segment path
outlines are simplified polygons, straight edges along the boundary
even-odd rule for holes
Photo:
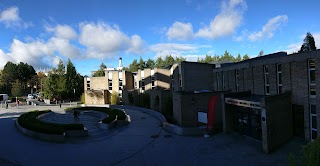
[[[217,134],[210,138],[196,137],[184,137],[171,134],[163,130],[158,119],[148,114],[136,110],[126,109],[126,111],[131,117],[131,122],[128,126],[115,131],[102,139],[93,141],[89,141],[78,143],[69,142],[64,144],[47,142],[35,139],[24,135],[15,129],[14,124],[15,117],[17,113],[9,114],[0,108],[0,117],[5,114],[4,118],[0,118],[0,129],[1,133],[0,150],[0,165],[21,165],[25,166],[42,165],[50,166],[63,165],[140,165],[240,165],[287,165],[288,153],[295,153],[299,151],[301,144],[305,141],[295,138],[275,152],[269,155],[264,154],[261,149],[260,143],[237,134]],[[60,108],[54,107],[55,108],[58,113]]]

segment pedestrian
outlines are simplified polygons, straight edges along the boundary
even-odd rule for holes
[[[6,109],[8,109],[8,102],[6,100],[5,104],[6,102]]]
[[[61,105],[61,99],[59,103],[60,109],[61,107],[62,103]]]

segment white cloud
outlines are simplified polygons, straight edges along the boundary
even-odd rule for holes
[[[36,41],[29,43],[25,43],[20,41],[16,39],[14,39],[12,45],[11,43],[10,52],[6,54],[11,57],[14,61],[16,63],[22,62],[27,63],[35,67],[43,67],[48,65],[46,64],[42,61],[44,56],[48,55],[52,55],[54,52],[54,50],[46,45],[44,42],[40,41]]]
[[[207,26],[207,25],[199,30],[195,35],[197,37],[207,38],[210,39],[214,39],[225,36],[232,35],[235,31],[241,24],[243,18],[243,14],[247,7],[246,4],[247,3],[243,0],[230,0],[229,3],[223,2],[222,1],[222,5],[221,10],[219,14],[215,16],[213,20],[212,19],[209,26]]]
[[[68,40],[75,39],[77,36],[77,34],[73,28],[67,25],[57,25],[56,27],[52,27],[48,26],[45,27],[48,32],[54,32],[56,37],[66,39],[70,39]]]
[[[288,21],[288,17],[285,15],[279,15],[269,20],[263,27],[261,31],[255,32],[250,34],[248,38],[249,38],[250,41],[254,41],[266,38],[272,38],[274,34],[274,33],[280,26]]]
[[[211,46],[207,45],[197,45],[187,44],[169,43],[158,43],[160,44],[155,44],[150,46],[149,49],[151,52],[155,52],[156,53],[156,57],[164,57],[168,55],[171,55],[175,57],[177,56],[181,56],[198,52],[199,49],[204,48],[211,48]]]
[[[51,37],[53,38],[50,38],[47,44],[48,46],[56,51],[60,54],[69,58],[73,57],[74,58],[81,54],[80,53],[79,49],[73,45],[70,44],[69,40],[61,38]]]
[[[115,25],[112,26],[99,21],[97,24],[93,23],[81,23],[80,28],[79,43],[87,47],[87,51],[86,55],[89,57],[98,58],[104,58],[112,56],[122,51],[126,51],[134,53],[140,52],[139,47],[143,43],[141,39],[138,35],[133,35],[130,39],[127,35],[120,31],[119,27]]]
[[[9,61],[13,61],[14,60],[0,49],[0,70],[3,69],[4,65]]]
[[[19,11],[18,7],[13,6],[13,7],[8,8],[4,10],[0,13],[0,22],[4,23],[7,28],[18,27],[27,28],[33,24],[27,22],[23,22],[21,18],[19,16]]]
[[[169,39],[175,39],[184,41],[193,39],[193,28],[191,23],[174,22],[172,26],[168,29],[167,34],[166,34]]]
[[[131,36],[130,46],[128,50],[127,51],[127,52],[131,52],[135,54],[141,54],[145,52],[145,48],[146,46],[145,42],[141,39],[141,37],[137,35],[132,35],[134,36]]]

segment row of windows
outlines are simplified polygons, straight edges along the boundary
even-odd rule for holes
[[[268,65],[264,65],[263,67],[264,77],[264,86],[265,94],[268,95],[270,94],[270,88],[269,73],[269,69]],[[282,75],[281,64],[277,64],[276,66],[276,70],[277,74],[276,73],[277,85],[277,92],[278,94],[282,93]],[[216,73],[216,78],[218,81],[216,82],[217,86],[217,90],[221,90],[222,87],[222,91],[223,90],[226,90],[225,81],[225,73],[223,72],[221,72],[221,76],[219,72]],[[235,69],[235,84],[236,92],[239,92],[240,90],[239,78],[240,78],[239,70],[237,69]],[[220,79],[222,76],[222,86],[221,88],[220,85]]]

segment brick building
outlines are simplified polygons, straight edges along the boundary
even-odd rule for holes
[[[259,99],[259,103],[266,98],[278,98],[279,102],[275,100],[268,105],[274,105],[273,109],[288,104],[278,96],[282,96],[287,91],[290,95],[290,101],[291,105],[282,109],[287,111],[283,112],[283,115],[281,119],[273,119],[268,116],[258,115],[267,122],[277,123],[281,126],[280,122],[286,124],[288,132],[292,129],[292,135],[303,137],[307,140],[313,140],[320,134],[318,128],[320,127],[320,123],[316,123],[320,120],[320,106],[319,102],[320,86],[319,84],[320,78],[320,50],[315,51],[307,52],[288,55],[284,52],[276,53],[259,57],[236,63],[223,64],[220,68],[215,68],[213,71],[214,83],[214,91],[229,90],[232,92],[241,92],[250,91],[252,96],[256,95],[263,96]],[[266,133],[278,133],[279,127],[274,126]],[[226,106],[234,105],[230,99],[229,104],[226,99]],[[238,120],[249,118],[249,116],[245,117],[239,115]],[[224,114],[230,113],[226,107]],[[246,102],[251,100],[243,100],[242,104]],[[239,110],[241,110],[243,106],[239,106]],[[286,133],[283,137],[290,135]],[[237,96],[232,98],[237,100]],[[237,106],[241,105],[240,101]],[[280,131],[279,137],[282,136]],[[265,107],[261,107],[261,109],[265,109]],[[235,114],[228,116],[236,116]],[[238,101],[232,101],[235,103]]]

